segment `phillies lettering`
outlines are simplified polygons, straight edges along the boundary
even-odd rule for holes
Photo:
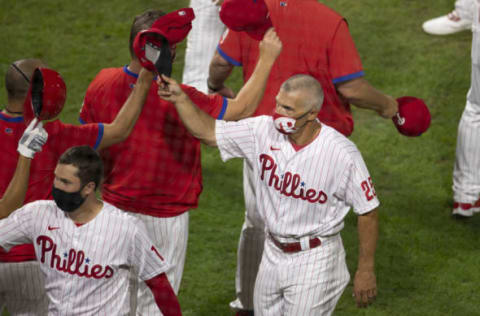
[[[259,158],[262,167],[261,176],[262,180],[266,179],[267,171],[270,171],[267,184],[269,186],[274,188],[282,194],[288,197],[305,200],[311,203],[317,203],[324,204],[328,198],[326,194],[321,190],[317,192],[316,190],[311,188],[306,190],[300,187],[301,185],[301,179],[299,174],[293,174],[290,172],[285,172],[282,179],[276,174],[277,165],[272,157],[266,154],[261,154]]]
[[[41,263],[45,263],[47,253],[51,253],[50,267],[66,273],[82,277],[99,279],[104,278],[108,279],[112,277],[114,273],[113,269],[108,265],[104,267],[100,265],[96,264],[91,267],[87,264],[85,264],[85,253],[81,250],[77,252],[75,249],[69,249],[68,256],[62,259],[56,252],[57,246],[49,236],[41,235],[37,238],[36,243],[41,246],[41,257],[40,259]]]

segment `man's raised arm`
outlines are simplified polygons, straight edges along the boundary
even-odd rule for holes
[[[47,132],[44,130],[41,122],[37,124],[37,119],[35,118],[26,129],[19,142],[18,147],[19,156],[17,166],[14,174],[3,196],[0,200],[0,219],[7,217],[15,210],[22,206],[27,192],[31,160],[36,152],[40,151],[47,140],[48,136]]]
[[[187,129],[193,136],[209,146],[217,146],[215,132],[215,120],[210,116],[195,105],[183,91],[175,80],[162,75],[163,80],[168,84],[163,83],[159,79],[157,82],[159,85],[158,95],[165,100],[174,104],[179,115],[183,123]]]
[[[140,115],[151,86],[153,78],[153,73],[146,70],[143,67],[139,74],[139,76],[133,89],[128,98],[112,123],[108,124],[104,124],[104,134],[101,142],[98,148],[99,150],[120,142],[126,139],[130,134],[137,120]]]
[[[270,28],[266,33],[263,39],[259,43],[259,57],[254,71],[249,79],[242,88],[234,99],[228,99],[228,105],[223,119],[228,121],[233,120],[239,120],[253,115],[260,101],[262,100],[270,72],[277,58],[280,54],[282,49],[282,44],[273,28]]]

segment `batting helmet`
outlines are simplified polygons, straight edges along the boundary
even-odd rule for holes
[[[398,112],[392,119],[398,131],[405,136],[419,136],[429,128],[431,120],[431,116],[428,108],[422,99],[409,96],[405,96],[397,99],[398,105]]]
[[[30,86],[24,105],[24,119],[27,124],[36,116],[39,120],[49,120],[57,117],[62,110],[66,99],[66,85],[59,73],[51,69],[39,67],[35,69],[30,82]]]

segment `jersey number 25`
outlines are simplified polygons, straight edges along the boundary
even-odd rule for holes
[[[367,201],[369,201],[373,199],[376,195],[371,178],[370,176],[367,183],[367,180],[363,181],[361,184],[362,190],[364,191]]]

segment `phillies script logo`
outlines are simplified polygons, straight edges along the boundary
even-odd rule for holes
[[[37,244],[41,246],[41,256],[40,261],[45,264],[45,255],[51,252],[50,267],[66,273],[82,277],[99,279],[104,278],[108,279],[112,277],[114,273],[113,269],[109,266],[104,267],[100,265],[96,264],[91,267],[87,264],[89,260],[85,260],[85,253],[81,250],[77,252],[75,249],[70,249],[67,256],[63,258],[56,254],[57,246],[50,237],[42,235],[36,239]]]
[[[282,176],[282,180],[276,173],[277,165],[272,157],[266,154],[261,154],[259,158],[262,167],[261,176],[262,181],[267,178],[267,171],[270,171],[267,184],[269,186],[274,188],[282,194],[288,197],[305,200],[311,203],[317,203],[324,204],[328,199],[326,194],[321,189],[318,193],[315,189],[305,189],[300,186],[304,186],[299,174],[292,174],[291,172],[287,172]]]

